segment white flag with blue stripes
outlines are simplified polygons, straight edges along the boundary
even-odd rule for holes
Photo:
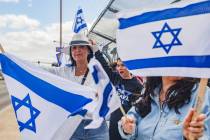
[[[11,99],[12,104],[14,109],[21,134],[23,140],[51,140],[55,134],[55,133],[67,119],[69,115],[78,111],[82,109],[88,109],[87,106],[94,100],[96,93],[93,89],[70,81],[62,78],[58,76],[52,74],[38,67],[36,67],[9,54],[5,53],[6,54],[0,54],[0,60],[5,80]],[[68,133],[72,133],[70,128]]]
[[[112,84],[108,76],[99,62],[95,59],[91,59],[89,63],[89,69],[92,75],[95,82],[95,88],[98,92],[98,103],[97,107],[92,113],[93,120],[87,127],[86,125],[86,129],[91,129],[100,127],[105,118],[110,115],[110,114],[121,106],[121,102],[119,97],[114,86]]]
[[[84,18],[83,11],[81,7],[79,7],[75,16],[74,24],[73,27],[73,31],[76,33],[78,33],[86,29],[87,29],[87,25]]]
[[[118,53],[125,64],[133,73],[145,76],[175,76],[198,77],[210,77],[210,6],[210,0],[187,0],[189,1],[180,2],[162,7],[137,10],[119,14],[119,21],[120,25],[117,34]]]

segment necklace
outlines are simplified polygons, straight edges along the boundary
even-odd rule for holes
[[[87,68],[80,70],[76,67],[75,70],[75,76],[79,76],[84,75],[87,70]]]

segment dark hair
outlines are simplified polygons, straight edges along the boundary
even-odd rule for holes
[[[174,85],[171,86],[168,90],[166,94],[166,99],[164,103],[168,105],[169,109],[175,108],[174,109],[177,114],[180,114],[179,109],[180,108],[184,105],[190,102],[192,91],[197,89],[197,84],[196,84],[199,80],[195,78],[184,78],[180,80],[177,80]],[[162,80],[162,78],[160,77],[148,77],[146,81],[145,90],[140,100],[135,104],[135,108],[141,117],[145,117],[150,111],[151,113],[151,96],[153,96],[155,95],[154,90],[159,86],[161,86]],[[194,88],[194,85],[196,85],[196,88]]]
[[[110,66],[112,70],[112,71],[116,71],[117,62],[114,62],[110,64]]]
[[[122,61],[118,56],[116,63],[118,61]]]
[[[89,53],[87,57],[88,63],[90,60],[93,56],[93,52],[91,48],[89,47],[91,46],[86,45],[87,49],[88,47]],[[69,52],[70,50],[69,55],[70,53],[70,58],[68,59],[70,59],[72,63],[71,66],[76,66],[76,62],[73,58],[71,52],[71,48],[73,47],[70,46]]]

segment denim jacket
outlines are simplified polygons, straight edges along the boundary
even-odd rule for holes
[[[132,115],[136,120],[136,124],[135,131],[130,135],[128,135],[124,134],[121,126],[121,122],[118,123],[119,132],[123,138],[133,140],[180,140],[184,139],[182,129],[183,131],[183,122],[190,109],[191,108],[195,105],[196,97],[198,90],[195,90],[192,94],[190,102],[179,109],[180,114],[177,114],[174,109],[169,110],[168,106],[166,105],[160,106],[158,96],[154,96],[152,97],[151,106],[151,111],[148,115],[143,118],[136,112],[134,107],[132,107],[128,113],[128,115]],[[205,120],[205,126],[204,135],[198,140],[210,140],[210,92],[209,87],[206,91],[205,98],[202,109],[202,113],[206,114],[207,118]],[[159,89],[155,88],[155,94],[159,96]]]

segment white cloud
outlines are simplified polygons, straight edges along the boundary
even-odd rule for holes
[[[38,21],[34,19],[29,18],[25,15],[11,15],[7,14],[9,15],[1,15],[0,18],[0,28],[16,29],[27,29],[32,30],[39,27],[40,25],[39,21]]]
[[[11,28],[11,24],[12,20],[8,20],[6,17],[7,21],[5,18],[3,23],[0,22],[0,34],[1,34],[0,38],[0,42],[3,46],[6,51],[16,55],[17,56],[23,59],[25,59],[31,61],[36,61],[38,60],[48,62],[55,62],[56,60],[55,53],[56,55],[55,48],[57,46],[59,46],[59,43],[55,43],[53,42],[54,40],[59,41],[59,25],[58,23],[54,23],[44,27],[38,26],[39,24],[34,25],[36,24],[29,25],[31,24],[26,24],[22,25],[22,27],[30,29],[31,30],[13,30],[5,32],[4,30],[7,26]],[[63,25],[63,42],[69,43],[73,34],[72,31],[72,22],[64,22]],[[27,21],[36,21],[25,16],[21,16],[23,20],[28,19]],[[3,21],[3,19],[1,15],[0,20],[1,21]],[[26,23],[22,21],[21,21],[18,23]],[[40,23],[37,20],[36,23]],[[12,17],[12,15],[9,16]],[[33,28],[30,27],[35,27]]]
[[[0,0],[0,2],[13,2],[18,3],[20,1],[18,0]]]

